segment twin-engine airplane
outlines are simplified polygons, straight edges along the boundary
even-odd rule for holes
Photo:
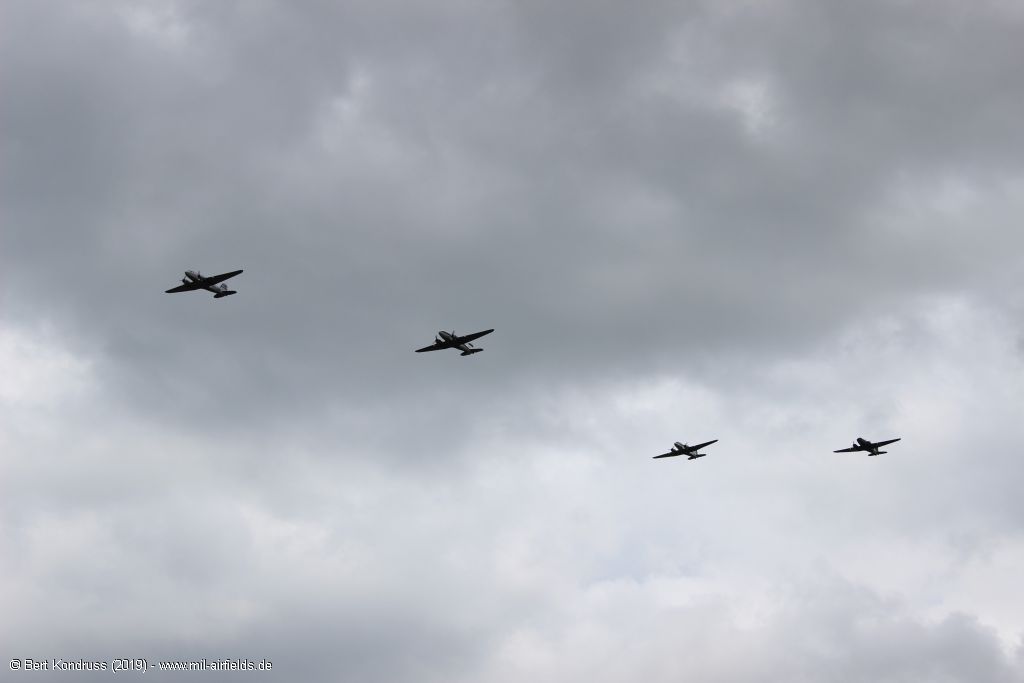
[[[841,449],[834,451],[834,453],[851,452],[866,452],[868,456],[875,456],[886,453],[886,451],[880,451],[879,448],[901,440],[900,438],[892,439],[873,443],[862,438],[858,438],[850,448]]]
[[[673,448],[667,453],[652,457],[654,459],[679,456],[684,455],[688,456],[688,460],[692,460],[698,458],[706,456],[707,454],[698,452],[700,449],[715,443],[719,440],[715,439],[707,442],[692,446],[689,446],[680,442],[675,442]]]
[[[187,270],[180,286],[169,289],[164,293],[174,293],[204,289],[213,293],[215,298],[220,298],[238,293],[234,290],[230,290],[226,284],[218,284],[243,272],[243,270],[238,270],[213,276],[202,276],[200,272]]]
[[[443,330],[438,333],[440,337],[435,337],[435,343],[429,346],[415,350],[417,353],[452,348],[456,348],[462,351],[461,355],[466,356],[483,351],[483,348],[475,348],[469,343],[494,331],[494,328],[461,336],[457,335],[454,331],[449,332]]]

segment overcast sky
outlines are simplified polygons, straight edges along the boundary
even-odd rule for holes
[[[0,8],[0,662],[10,680],[106,680],[110,674],[11,674],[10,658],[271,659],[275,670],[251,680],[405,682],[1014,682],[1024,680],[1024,419],[1024,8],[1011,0],[557,2],[541,0],[73,1],[6,0]],[[244,268],[227,300],[200,293],[165,295],[188,267],[209,274]],[[494,327],[481,355],[413,354],[442,328],[462,333]],[[858,437],[903,439],[880,458],[831,453]],[[716,439],[707,458],[650,460],[673,443]]]

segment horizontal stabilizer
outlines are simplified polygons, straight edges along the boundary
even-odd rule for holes
[[[479,348],[471,348],[464,351],[459,355],[465,356],[477,353],[481,352],[485,349]]]
[[[226,296],[232,295],[238,293],[234,290],[225,290],[227,291],[222,291],[215,294],[214,298],[220,298]]]

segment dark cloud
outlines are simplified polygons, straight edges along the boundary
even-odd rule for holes
[[[984,558],[1016,558],[1023,511],[1016,496],[1020,347],[1019,123],[1024,108],[1018,47],[1022,15],[1006,3],[794,2],[772,3],[434,3],[132,2],[61,7],[9,2],[0,21],[0,267],[2,271],[0,521],[9,616],[0,632],[24,657],[134,647],[182,657],[271,652],[290,680],[618,679],[686,677],[708,680],[1010,680],[1021,665],[998,650],[1015,622],[967,584],[1003,575]],[[719,606],[734,610],[739,583],[763,581],[768,621],[751,631],[713,609],[684,610],[677,628],[658,574],[682,581],[724,575]],[[683,432],[722,438],[718,459],[651,475],[632,460],[662,450]],[[834,569],[860,550],[879,561],[850,568],[835,599],[822,589],[804,604],[779,586],[817,561]],[[231,299],[164,294],[185,269],[245,270]],[[905,436],[898,457],[863,460],[807,460],[875,431]],[[439,329],[495,329],[482,355],[412,354]],[[644,586],[605,612],[587,586],[626,577]],[[945,600],[914,584],[931,561],[944,568]],[[670,653],[696,638],[710,654],[690,663]],[[665,634],[648,645],[620,632],[623,623]],[[737,640],[750,666],[718,650]],[[919,552],[904,561],[887,556],[903,543]],[[628,642],[621,669],[604,657]],[[97,609],[126,600],[87,628]]]

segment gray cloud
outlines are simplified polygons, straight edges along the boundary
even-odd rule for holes
[[[2,299],[0,318],[0,508],[1,640],[21,656],[116,656],[129,649],[163,657],[273,656],[287,680],[541,680],[698,678],[702,680],[1010,680],[1021,673],[1020,632],[1009,569],[1020,563],[1019,438],[1022,241],[1018,227],[1021,14],[1005,3],[803,3],[561,3],[222,3],[8,4],[0,28],[0,176]],[[185,268],[246,269],[231,300],[163,293]],[[474,359],[411,353],[440,329],[498,328]],[[712,459],[654,470],[643,456],[703,435],[722,438]],[[830,452],[857,435],[905,437],[888,459],[837,459]]]

